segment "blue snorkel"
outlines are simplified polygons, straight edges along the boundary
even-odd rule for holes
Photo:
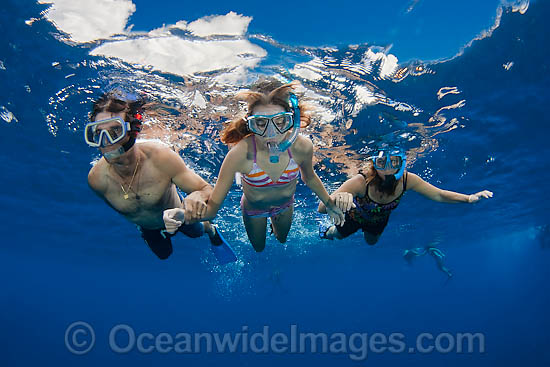
[[[402,162],[401,166],[399,170],[395,175],[394,173],[394,177],[398,180],[403,176],[406,165],[406,157],[404,153],[400,152],[398,153],[400,154],[395,154],[402,158]]]
[[[293,144],[297,137],[299,133],[300,127],[300,112],[298,100],[297,96],[293,93],[289,93],[289,101],[291,105],[293,112],[293,118],[294,122],[292,135],[286,140],[282,142],[277,145],[268,143],[269,153],[270,159],[270,163],[279,163],[279,153],[283,152],[289,148]]]

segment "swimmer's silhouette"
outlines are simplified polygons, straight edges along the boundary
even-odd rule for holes
[[[450,278],[453,276],[452,272],[445,266],[444,262],[445,254],[435,245],[439,244],[439,240],[437,240],[424,247],[420,247],[404,250],[403,255],[404,259],[411,265],[414,258],[428,254],[433,257],[439,270],[443,272]]]

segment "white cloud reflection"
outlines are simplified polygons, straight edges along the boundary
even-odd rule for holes
[[[265,50],[242,37],[246,33],[252,18],[231,12],[225,15],[209,16],[188,23],[182,20],[173,25],[164,26],[146,33],[130,32],[131,26],[127,26],[128,19],[137,7],[129,0],[42,0],[39,2],[53,5],[45,12],[45,17],[49,20],[60,30],[68,34],[71,42],[82,43],[103,39],[108,40],[92,50],[90,55],[119,58],[125,62],[150,66],[155,70],[186,76],[203,73],[220,72],[215,78],[219,81],[233,83],[245,80],[247,69],[255,67],[267,54]],[[181,30],[200,39],[179,35],[173,30]],[[126,34],[125,39],[110,38],[118,34]],[[223,36],[231,38],[213,39],[212,36]]]
[[[392,54],[388,54],[381,52],[374,52],[370,49],[365,53],[365,57],[363,61],[365,64],[378,61],[380,62],[380,67],[379,76],[384,79],[388,78],[392,76],[396,70],[398,65],[398,60],[396,56]]]
[[[38,3],[45,4],[53,4],[45,13],[46,18],[54,23],[58,29],[70,35],[71,40],[78,43],[82,43],[89,42],[100,39],[104,39],[116,34],[124,33],[126,30],[126,25],[129,17],[135,12],[136,8],[132,1],[127,0],[41,0]]]
[[[220,35],[237,36],[245,34],[252,19],[252,17],[248,17],[236,14],[233,11],[223,16],[217,16],[205,17],[192,22],[186,28],[196,36],[203,37],[214,35]]]
[[[130,63],[137,63],[143,65],[150,65],[156,70],[172,73],[178,75],[188,75],[235,68],[240,66],[253,67],[263,58],[267,55],[266,51],[246,40],[218,40],[214,41],[198,40],[186,40],[173,35],[164,37],[139,39],[108,42],[92,50],[90,54],[119,58]]]

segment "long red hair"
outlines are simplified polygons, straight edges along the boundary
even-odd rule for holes
[[[226,124],[221,134],[221,141],[226,144],[235,144],[252,134],[248,129],[246,117],[250,116],[256,106],[272,104],[282,106],[287,112],[292,112],[293,108],[289,100],[290,93],[294,93],[300,82],[295,81],[284,85],[276,80],[264,80],[256,84],[248,91],[239,92],[235,97],[237,100],[247,102],[248,106],[246,115],[235,119]],[[300,124],[302,128],[308,126],[311,122],[310,108],[304,103],[299,101],[300,117]]]

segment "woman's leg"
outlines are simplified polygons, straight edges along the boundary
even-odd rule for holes
[[[247,233],[249,240],[256,252],[260,252],[265,249],[266,235],[267,217],[250,217],[243,213],[243,220]]]
[[[293,216],[294,206],[292,205],[281,213],[271,218],[274,233],[277,239],[281,243],[285,243],[287,239],[288,234],[291,227]]]
[[[379,234],[372,234],[368,232],[365,231],[364,234],[364,238],[366,242],[370,245],[375,245],[378,241],[381,235],[381,233]]]
[[[365,241],[370,245],[375,245],[378,241],[384,230],[389,220],[389,215],[385,218],[369,223],[363,227],[363,232]]]
[[[347,237],[358,231],[362,226],[352,218],[348,212],[345,216],[345,223],[339,226],[331,225],[321,237],[331,240],[336,239],[342,239]]]

